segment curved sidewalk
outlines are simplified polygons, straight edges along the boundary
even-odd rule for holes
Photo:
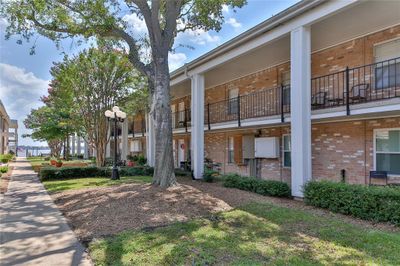
[[[18,158],[16,163],[14,163],[14,170],[9,184],[8,191],[1,199],[0,208],[0,240],[1,244],[0,249],[0,265],[44,265],[48,266],[55,265],[59,266],[66,265],[92,265],[83,247],[78,241],[64,218],[55,205],[32,169],[29,162],[24,158]]]

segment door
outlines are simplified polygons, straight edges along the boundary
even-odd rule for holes
[[[181,162],[185,162],[185,143],[184,139],[179,139],[178,142],[178,164],[180,168]]]
[[[174,164],[175,168],[178,168],[179,167],[177,158],[176,149],[176,141],[177,140],[173,139],[173,152]]]
[[[185,106],[184,102],[180,102],[178,107],[179,111],[179,124],[180,126],[184,125],[185,117]]]

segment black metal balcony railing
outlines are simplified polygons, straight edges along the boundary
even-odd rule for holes
[[[395,58],[380,62],[353,68],[347,68],[343,71],[338,72],[331,74],[314,78],[311,81],[311,90],[312,96],[311,103],[313,109],[321,109],[346,105],[347,113],[350,114],[350,105],[354,104],[394,98],[400,96],[400,58]]]
[[[187,132],[187,128],[190,127],[191,117],[191,110],[189,109],[184,109],[186,110],[177,111],[172,113],[172,125],[173,129],[185,128]]]
[[[400,58],[395,58],[380,62],[353,68],[350,68],[330,74],[313,78],[311,80],[311,107],[313,110],[331,108],[341,106],[346,106],[347,114],[350,115],[350,106],[356,104],[388,99],[400,97]],[[280,115],[282,123],[286,113],[290,113],[290,85],[268,88],[234,98],[205,104],[205,124],[211,130],[211,124],[235,121],[241,126],[241,121],[245,119]],[[191,113],[189,108],[183,111],[174,112],[172,115],[173,129],[183,128],[187,129],[191,124]],[[145,127],[144,120],[141,126]]]

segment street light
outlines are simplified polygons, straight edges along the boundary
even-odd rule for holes
[[[123,122],[126,117],[126,113],[120,110],[118,106],[115,106],[110,110],[105,111],[105,116],[107,117],[108,121],[110,121],[114,122],[114,158],[112,171],[112,175],[111,179],[114,180],[120,179],[118,170],[117,165],[117,123],[119,122]]]

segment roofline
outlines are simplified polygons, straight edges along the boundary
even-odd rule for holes
[[[216,57],[220,54],[241,45],[250,39],[260,35],[276,27],[278,27],[282,24],[325,2],[328,0],[303,0],[285,9],[277,14],[253,27],[237,36],[229,40],[221,45],[217,47],[175,70],[170,73],[170,78],[173,79],[178,76],[184,73],[190,69],[202,64]]]

